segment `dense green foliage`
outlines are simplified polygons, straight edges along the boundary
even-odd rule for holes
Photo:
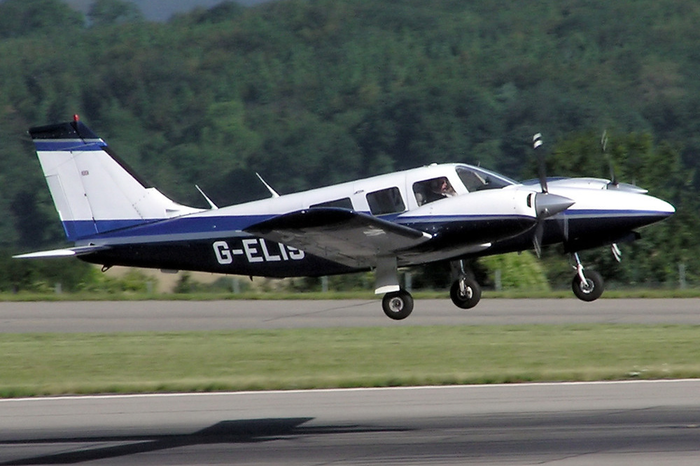
[[[620,181],[636,182],[675,204],[679,213],[668,222],[648,229],[645,240],[625,249],[625,262],[618,266],[596,251],[597,267],[625,282],[676,283],[679,263],[686,263],[689,282],[697,281],[700,270],[698,205],[700,130],[700,4],[691,0],[617,0],[548,0],[539,2],[420,0],[296,0],[272,2],[249,8],[230,3],[176,17],[164,24],[146,22],[128,1],[99,0],[86,19],[57,0],[4,0],[0,10],[0,247],[21,251],[62,244],[63,234],[25,130],[30,126],[65,121],[77,112],[134,168],[179,202],[205,206],[193,185],[198,183],[219,206],[266,195],[253,173],[258,170],[275,189],[284,193],[433,162],[462,161],[481,164],[516,178],[533,176],[528,140],[533,132],[543,131],[550,151],[550,175],[608,176],[608,167],[596,142],[603,127],[611,131],[610,147]],[[556,275],[556,261],[547,267]]]

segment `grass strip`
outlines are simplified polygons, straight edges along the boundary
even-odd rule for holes
[[[108,334],[0,334],[0,397],[71,394],[283,389],[489,383],[514,383],[528,381],[573,381],[700,377],[700,326],[678,325],[569,325],[563,326],[528,325],[524,326],[455,326],[265,330],[248,330],[217,332],[122,333]]]

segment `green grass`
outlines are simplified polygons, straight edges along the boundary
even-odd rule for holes
[[[586,325],[549,326],[529,325],[525,326],[456,326],[229,331],[221,332],[83,334],[0,334],[0,397],[68,394],[281,389],[481,383],[513,383],[527,381],[571,381],[700,377],[700,326]]]

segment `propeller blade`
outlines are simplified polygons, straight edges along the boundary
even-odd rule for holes
[[[645,194],[649,191],[629,183],[620,183],[616,176],[613,160],[609,153],[606,152],[608,140],[607,131],[604,131],[601,140],[601,150],[607,159],[609,166],[611,181],[607,184],[606,189],[618,189],[624,191],[640,194]]]
[[[538,175],[541,189],[543,193],[547,193],[548,191],[545,162],[544,154],[541,149],[543,142],[541,133],[538,133],[533,136],[533,148],[538,156]]]
[[[617,188],[619,183],[616,177],[614,166],[612,158],[608,152],[607,154],[607,145],[608,141],[607,130],[604,130],[600,140],[601,148],[601,152],[606,158],[608,162],[611,180],[608,184],[606,189],[613,189]]]
[[[558,220],[559,226],[563,236],[565,244],[567,241],[568,243],[569,235],[569,228],[568,217],[566,216],[561,216]]]
[[[543,221],[539,221],[536,225],[535,230],[533,236],[533,245],[536,254],[539,259],[541,257],[543,233],[544,233]]]

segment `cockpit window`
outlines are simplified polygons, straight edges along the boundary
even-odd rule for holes
[[[417,182],[413,184],[413,190],[418,206],[456,195],[455,191],[448,179],[445,176]]]
[[[469,192],[491,189],[499,189],[509,185],[516,184],[515,181],[501,175],[479,168],[463,166],[459,166],[456,170],[459,177]]]

